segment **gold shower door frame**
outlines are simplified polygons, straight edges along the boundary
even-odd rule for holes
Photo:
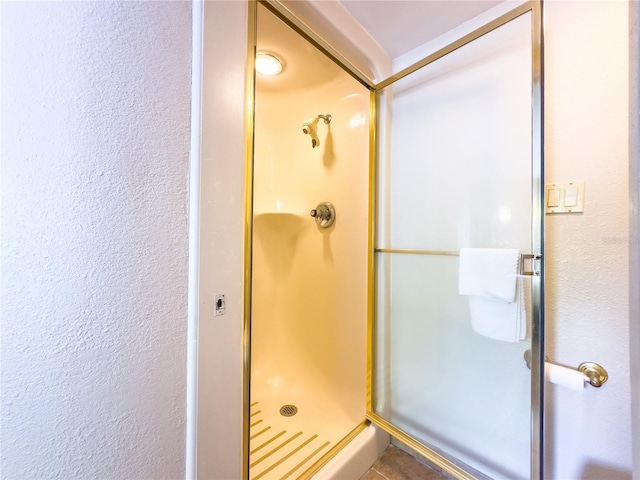
[[[374,86],[375,98],[375,108],[378,109],[383,89],[490,32],[527,13],[531,13],[532,107],[531,115],[532,135],[532,180],[531,243],[535,253],[541,255],[539,275],[531,277],[532,311],[532,332],[531,347],[532,357],[531,380],[531,439],[530,444],[531,460],[530,479],[543,479],[543,448],[544,342],[544,305],[543,301],[544,256],[543,252],[544,224],[543,205],[544,193],[543,170],[543,93],[542,50],[543,40],[542,1],[532,1],[523,4],[433,53],[422,60]],[[376,252],[451,255],[457,255],[457,252],[407,251],[374,248],[370,251],[371,271],[369,288],[370,300],[367,418],[375,424],[419,453],[445,472],[458,479],[475,479],[474,474],[432,449],[373,411],[374,385],[376,362],[376,285],[377,269]],[[378,132],[374,130],[372,134],[372,155],[378,156]],[[378,224],[375,194],[372,194],[371,217],[374,223]],[[377,245],[374,232],[371,244]],[[372,164],[379,166],[379,157]],[[377,118],[371,125],[377,124]]]
[[[375,247],[377,159],[377,103],[382,89],[528,12],[532,13],[532,86],[532,155],[533,163],[532,233],[533,249],[544,257],[543,214],[544,185],[543,180],[543,82],[542,61],[543,45],[542,0],[529,1],[455,41],[391,77],[377,84],[304,23],[279,0],[249,0],[246,93],[246,155],[245,198],[244,326],[243,463],[242,478],[248,479],[249,432],[250,418],[249,414],[251,350],[250,346],[251,302],[252,209],[254,108],[256,17],[257,2],[263,4],[370,90],[371,98],[369,225],[368,307],[367,386],[367,419],[410,447],[455,478],[474,479],[472,474],[431,449],[372,411],[372,406],[375,353],[375,288],[376,282]],[[543,300],[544,259],[540,263],[540,275],[532,278],[532,301],[531,424],[531,479],[543,479],[543,451],[544,341]],[[341,442],[341,446],[350,441],[350,436]]]

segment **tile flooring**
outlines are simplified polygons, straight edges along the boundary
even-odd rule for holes
[[[391,445],[387,449],[382,456],[359,480],[448,480],[449,478],[441,473],[423,464],[413,457],[395,446]]]

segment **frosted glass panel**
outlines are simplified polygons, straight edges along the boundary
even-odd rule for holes
[[[379,214],[390,219],[389,223],[380,223],[379,246],[385,248],[409,248],[454,250],[467,246],[513,247],[527,249],[530,241],[531,183],[531,62],[530,19],[527,14],[482,37],[388,87],[387,98],[391,99],[390,124],[381,126],[388,136],[390,153],[382,196],[389,199]]]
[[[386,363],[378,378],[381,395],[376,411],[389,421],[425,444],[494,478],[529,478],[530,377],[522,356],[529,342],[507,343],[480,336],[472,330],[466,298],[457,295],[458,257],[430,255],[397,255],[380,253],[379,263],[387,264],[389,279],[379,281],[390,285],[389,322],[385,322],[386,345],[379,345],[378,352],[386,352]]]
[[[491,478],[526,479],[530,474],[531,377],[522,356],[531,346],[531,279],[523,279],[528,330],[525,341],[505,342],[483,336],[472,329],[468,297],[458,294],[459,250],[464,247],[514,248],[523,253],[532,253],[532,67],[531,16],[528,12],[387,87],[378,97],[381,114],[376,253],[376,307],[372,409],[378,415],[444,457]]]

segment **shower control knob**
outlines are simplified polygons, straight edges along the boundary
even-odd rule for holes
[[[310,210],[310,215],[315,218],[322,220],[327,220],[331,218],[331,213],[328,209],[324,208],[320,208],[320,205],[319,208]]]
[[[312,209],[310,212],[311,217],[313,217],[320,220],[329,220],[331,217],[331,213],[329,210],[323,209]]]
[[[322,228],[327,228],[334,224],[335,218],[335,210],[333,206],[330,202],[324,202],[319,204],[318,204],[316,208],[310,211],[310,216],[315,218],[318,226]]]

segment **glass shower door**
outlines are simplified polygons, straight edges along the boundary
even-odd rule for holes
[[[537,12],[525,6],[475,35],[467,38],[377,91],[378,137],[376,236],[374,243],[375,311],[373,324],[372,387],[369,418],[423,453],[454,475],[461,477],[523,479],[539,476],[540,373],[541,331],[541,260],[530,260],[526,255],[542,253],[540,114],[539,55],[534,26]],[[480,282],[492,282],[494,260],[486,255],[510,255],[522,256],[511,276],[515,293],[512,300],[490,298],[483,304],[482,292],[469,292],[463,284],[470,269]],[[523,356],[527,350],[534,350],[534,368],[529,370]],[[478,257],[490,266],[488,271],[473,263]]]

